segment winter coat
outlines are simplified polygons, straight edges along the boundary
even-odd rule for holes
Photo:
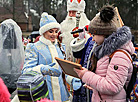
[[[67,16],[65,20],[64,19],[62,23],[61,21],[61,33],[60,37],[62,37],[62,43],[65,44],[66,48],[66,58],[69,60],[73,61],[74,60],[73,57],[72,51],[71,50],[70,43],[74,38],[72,33],[71,35],[72,30],[76,27],[76,17],[72,17],[72,19],[70,19],[70,18],[67,13]],[[81,13],[81,19],[80,17],[79,27],[83,27],[82,28],[89,24],[90,22],[86,16],[86,14],[85,13]]]
[[[60,57],[58,58],[64,59],[63,53],[61,51],[57,43],[57,39],[56,41],[53,45],[51,42],[52,41],[45,39],[42,35],[39,39],[39,41],[35,43],[31,43],[27,44],[26,51],[25,64],[24,62],[23,72],[25,72],[34,69],[32,70],[36,70],[41,73],[40,71],[41,65],[49,65],[49,64],[54,62],[57,64],[53,67],[56,68],[62,73],[63,72],[62,71],[60,67],[55,60],[55,57]],[[55,100],[65,102],[63,101],[68,101],[69,99],[69,94],[65,86],[64,85],[62,77],[62,74],[58,77],[54,77],[47,75],[46,78],[47,85],[48,87],[50,100]],[[62,44],[62,46],[65,50],[65,45]]]
[[[73,52],[73,56],[76,58],[81,58],[81,62],[80,63],[83,67],[88,68],[91,64],[91,62],[89,58],[91,57],[93,53],[94,45],[94,43],[96,42],[92,41],[92,37],[90,37],[87,41],[87,43],[86,40],[86,39],[77,40],[79,39],[77,38],[75,38],[75,39],[71,41],[71,45]],[[88,89],[82,86],[86,83],[84,83],[82,81],[82,85],[78,90],[74,90],[73,97],[73,102],[91,102],[92,90],[86,90]],[[86,46],[81,46],[81,45],[85,45]],[[86,42],[86,44],[84,43]]]
[[[10,102],[11,100],[10,101],[10,96],[11,96],[6,86],[1,78],[0,79],[0,102]]]
[[[126,102],[126,93],[124,88],[123,88],[125,84],[127,86],[131,76],[133,68],[130,59],[122,52],[116,52],[112,58],[110,62],[109,59],[109,55],[111,55],[115,50],[119,49],[123,50],[129,54],[130,55],[134,53],[134,49],[133,45],[131,41],[131,32],[129,28],[125,26],[121,28],[120,28],[114,33],[107,38],[105,38],[104,43],[103,41],[102,45],[96,46],[94,53],[97,58],[98,58],[97,67],[95,73],[94,72],[86,71],[83,76],[82,79],[82,81],[93,88],[92,102]],[[102,98],[103,101],[101,101]],[[101,99],[100,98],[101,95]]]

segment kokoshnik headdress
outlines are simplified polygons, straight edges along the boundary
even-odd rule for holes
[[[67,3],[67,11],[72,11],[70,10],[77,11],[84,12],[86,4],[84,0],[68,0]]]

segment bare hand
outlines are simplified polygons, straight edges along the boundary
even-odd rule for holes
[[[86,71],[87,71],[89,70],[83,67],[82,68],[81,70],[74,68],[74,70],[78,75],[82,80],[82,78],[83,76]]]
[[[82,86],[89,89],[89,90],[93,90],[94,89],[89,86],[85,84]]]

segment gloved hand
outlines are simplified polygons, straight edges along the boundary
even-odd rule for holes
[[[79,35],[79,39],[84,39],[85,37],[85,31],[86,33],[85,28],[83,28],[83,32],[80,32]]]
[[[74,90],[78,90],[82,85],[81,80],[77,78],[73,78],[72,83],[73,88]]]
[[[43,75],[47,75],[59,77],[61,73],[58,69],[51,67],[53,66],[57,63],[50,63],[52,64],[42,66],[40,70]]]

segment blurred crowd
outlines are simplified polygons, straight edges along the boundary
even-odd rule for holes
[[[56,19],[56,15],[51,15],[46,12],[42,12],[39,27],[40,25],[39,31],[34,31],[27,37],[23,37],[21,29],[15,21],[11,19],[7,19],[3,21],[0,25],[0,57],[0,102],[126,102],[128,98],[126,99],[127,94],[125,90],[124,86],[129,86],[129,82],[133,71],[133,67],[131,55],[135,55],[135,65],[138,66],[137,53],[138,49],[133,36],[129,27],[124,24],[120,16],[117,8],[112,5],[104,5],[95,16],[92,20],[88,19],[85,13],[85,9],[86,5],[84,0],[67,0],[67,15],[65,19],[59,24]],[[55,58],[56,57],[76,63],[78,63],[82,66],[81,70],[74,68],[74,70],[79,77],[76,77],[66,74],[60,66]],[[131,102],[135,102],[136,99],[133,94],[133,98]]]

